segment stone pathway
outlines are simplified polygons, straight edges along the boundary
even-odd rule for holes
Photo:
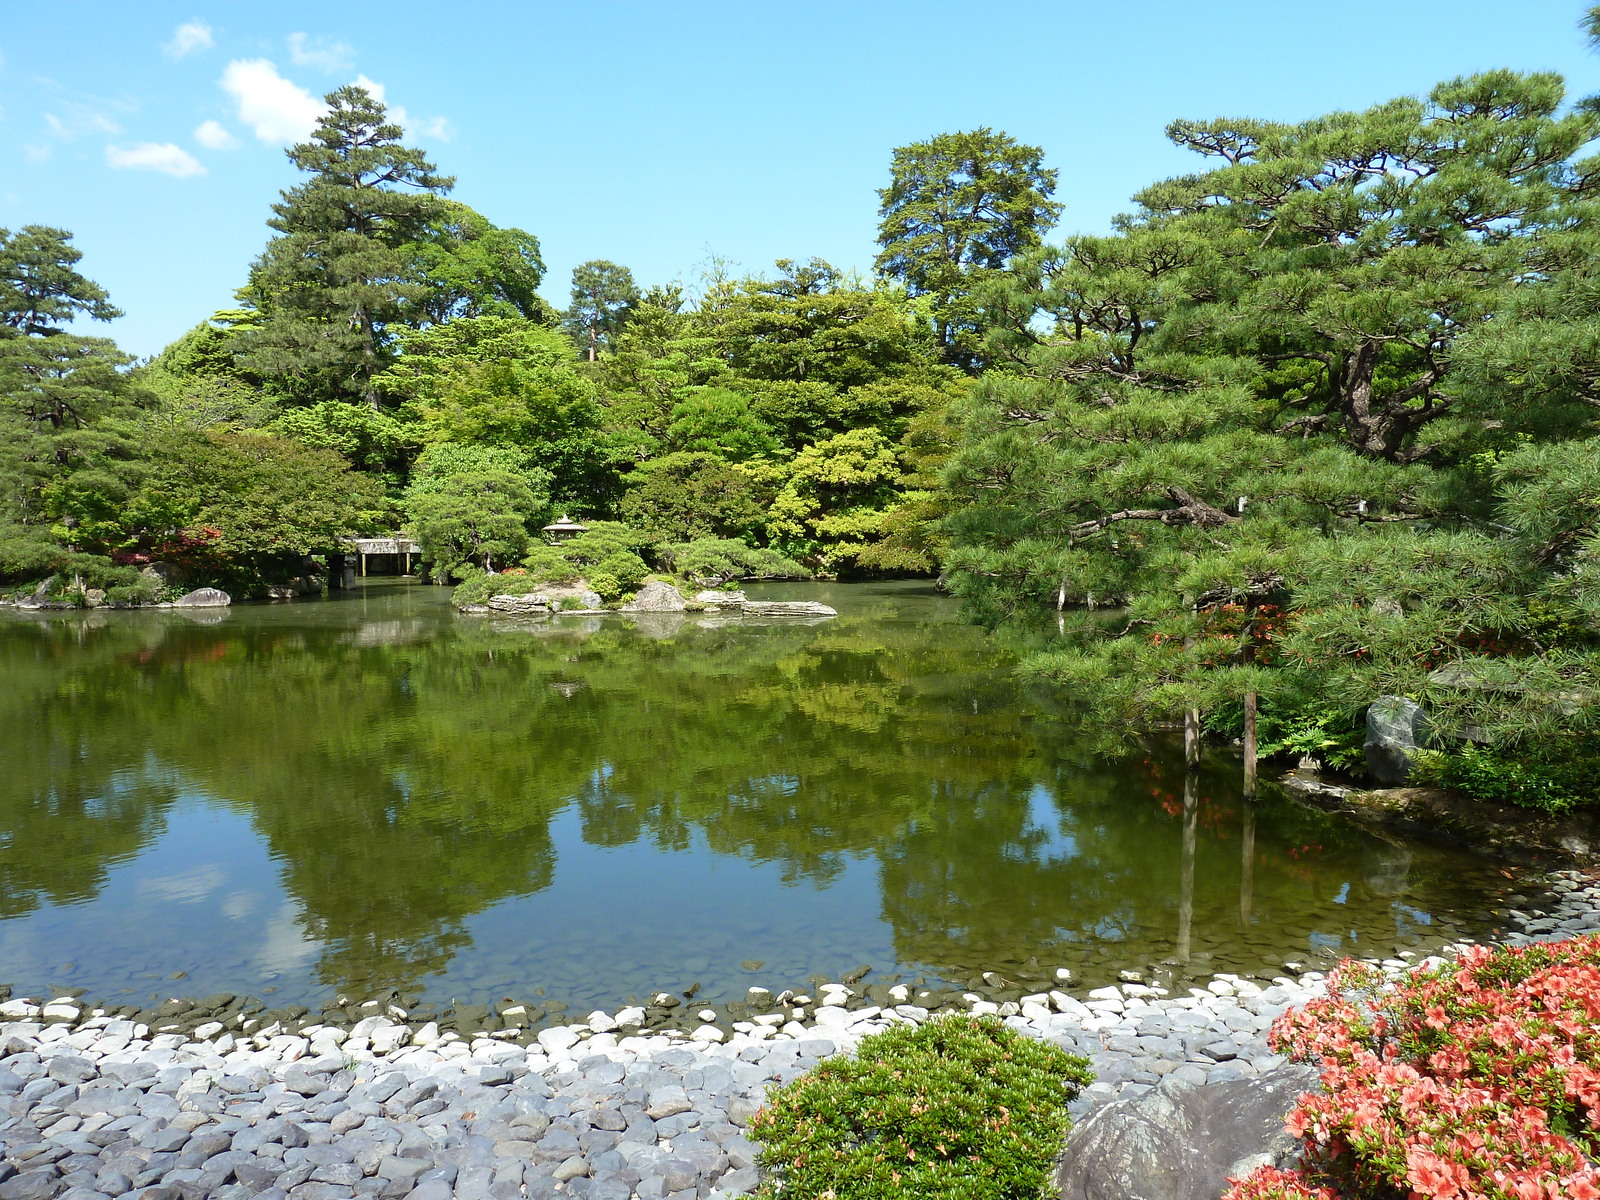
[[[18,998],[0,1008],[0,1200],[246,1200],[305,1200],[587,1197],[593,1200],[692,1200],[742,1194],[757,1184],[756,1147],[744,1132],[767,1091],[893,1023],[927,1021],[929,1010],[906,1003],[884,1008],[844,984],[828,984],[813,1003],[739,1022],[731,1036],[710,1021],[690,1035],[640,1033],[646,1010],[637,1008],[542,1030],[532,1046],[410,1027],[396,1010],[367,1017],[350,1027],[259,1028],[241,1012],[183,1033],[161,1033],[64,998],[40,1004]],[[1054,990],[1000,1005],[972,994],[963,1005],[1091,1058],[1098,1079],[1073,1105],[1074,1113],[1161,1085],[1163,1079],[1199,1083],[1253,1077],[1281,1063],[1264,1039],[1276,1016],[1322,991],[1322,974],[1309,971],[1263,984],[1223,975],[1181,997],[1133,980],[1078,997]],[[1541,912],[1522,896],[1507,917],[1511,942],[1559,938],[1600,928],[1600,889],[1574,872],[1549,877],[1552,899]],[[1404,958],[1385,961],[1395,971],[1414,965]]]

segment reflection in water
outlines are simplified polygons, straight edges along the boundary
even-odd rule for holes
[[[1191,958],[1191,938],[1194,904],[1196,847],[1198,812],[1198,771],[1192,768],[1185,771],[1183,787],[1183,825],[1178,907],[1178,928],[1176,958],[1180,964],[1188,964]]]
[[[642,613],[625,618],[457,618],[439,589],[378,581],[335,600],[229,609],[215,626],[172,612],[0,618],[0,956],[15,983],[143,993],[181,969],[195,991],[277,989],[285,998],[397,988],[484,999],[546,984],[578,1001],[608,1002],[683,974],[713,999],[755,982],[738,962],[760,958],[792,980],[865,962],[962,979],[992,966],[1071,965],[1086,979],[1113,977],[1117,968],[1270,971],[1321,946],[1391,950],[1406,938],[1435,937],[1482,900],[1482,874],[1471,861],[1379,840],[1290,804],[1240,804],[1234,769],[1203,767],[1170,784],[1181,763],[1160,752],[1115,765],[1087,757],[1014,688],[1005,652],[923,585],[788,586],[768,593],[822,599],[843,614],[823,624]]]

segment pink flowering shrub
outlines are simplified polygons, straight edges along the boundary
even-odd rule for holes
[[[1328,996],[1284,1014],[1272,1028],[1272,1044],[1298,1060],[1320,1059],[1323,1094],[1302,1096],[1285,1127],[1303,1141],[1303,1167],[1288,1172],[1266,1167],[1234,1183],[1224,1200],[1600,1200],[1600,1090],[1600,936],[1518,948],[1472,948],[1455,963],[1391,980],[1376,968],[1347,960],[1329,977]]]

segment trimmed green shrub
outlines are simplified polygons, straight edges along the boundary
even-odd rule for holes
[[[738,540],[703,538],[695,541],[661,547],[657,555],[664,566],[702,587],[714,587],[734,579],[771,578],[810,578],[814,572],[775,550],[753,548]]]
[[[1091,1078],[1087,1061],[1048,1043],[1025,1038],[994,1017],[939,1016],[918,1027],[902,1026],[863,1039],[855,1056],[830,1059],[784,1088],[775,1090],[750,1124],[751,1135],[764,1144],[760,1161],[769,1174],[758,1196],[788,1200],[899,1200],[904,1197],[949,1197],[964,1200],[1031,1200],[1043,1196],[1069,1124],[1065,1108]]]

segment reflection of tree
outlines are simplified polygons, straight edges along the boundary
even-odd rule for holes
[[[1242,900],[1234,773],[1202,771],[1186,806],[1159,755],[1132,769],[1087,758],[1030,717],[1013,692],[1007,655],[979,630],[952,621],[953,607],[903,587],[853,588],[839,604],[847,614],[824,625],[745,627],[692,620],[669,639],[646,637],[619,620],[514,626],[452,617],[438,592],[374,589],[373,600],[238,611],[211,628],[149,614],[118,614],[95,630],[72,622],[0,624],[0,759],[8,765],[0,796],[0,901],[9,915],[48,899],[91,897],[108,865],[158,834],[178,779],[247,814],[278,861],[307,937],[322,945],[321,979],[356,991],[412,983],[441,970],[468,941],[467,920],[505,899],[548,887],[557,868],[548,822],[570,804],[591,845],[706,843],[714,852],[774,866],[794,886],[824,886],[851,860],[875,861],[898,955],[904,962],[983,968],[1017,957],[1144,939],[1155,958],[1172,954],[1180,899],[1187,890],[1195,945],[1220,929],[1278,930],[1315,923],[1344,881],[1355,899],[1404,890],[1420,907],[1415,870],[1364,861],[1369,842],[1317,813],[1266,805],[1255,819],[1254,898]],[[41,845],[72,847],[67,871]],[[351,636],[390,623],[405,636]]]
[[[65,622],[20,627],[24,637],[0,642],[18,647],[15,653],[0,652],[0,675],[7,683],[0,695],[0,918],[30,913],[42,903],[67,904],[91,900],[103,886],[109,867],[134,855],[162,831],[175,790],[169,775],[105,736],[106,724],[115,722],[124,703],[98,684],[100,656],[85,653],[85,641],[94,642],[100,634]]]

